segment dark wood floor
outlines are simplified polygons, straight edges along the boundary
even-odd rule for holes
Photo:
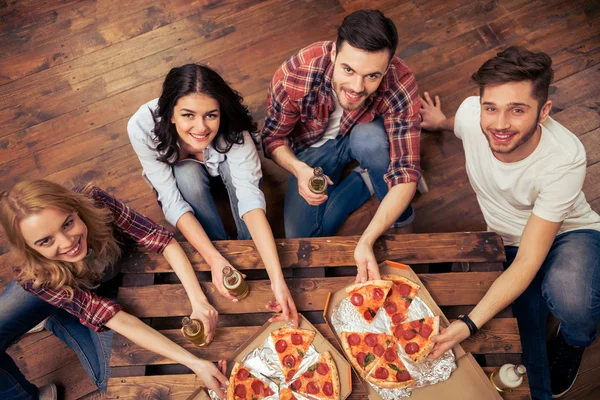
[[[141,177],[141,168],[126,136],[126,122],[142,103],[158,96],[163,78],[171,67],[191,62],[206,63],[221,73],[245,98],[257,120],[263,119],[266,89],[276,67],[298,49],[317,40],[332,39],[345,14],[361,8],[379,8],[395,21],[401,37],[397,53],[415,72],[421,89],[440,95],[449,114],[454,112],[464,97],[478,92],[468,79],[481,63],[511,43],[547,52],[553,58],[556,77],[550,92],[554,107],[551,115],[578,135],[588,151],[588,172],[583,191],[594,209],[600,212],[600,7],[599,1],[458,0],[380,0],[245,0],[171,0],[108,0],[86,1],[64,0],[0,0],[0,191],[23,179],[46,178],[69,185],[94,182],[154,219],[164,221],[153,194]],[[466,176],[461,142],[451,135],[424,134],[422,144],[423,169],[431,191],[415,198],[416,232],[442,232],[486,229],[483,219]],[[46,332],[26,337],[9,351],[36,385],[56,380],[67,388],[66,399],[78,398],[95,390],[72,352]],[[287,175],[270,161],[264,163],[268,216],[276,236],[282,237],[282,201]],[[600,349],[597,343],[584,361],[581,376],[568,400],[599,397]],[[361,233],[377,205],[374,199],[353,215],[339,234]],[[10,280],[6,243],[0,237],[0,289]]]

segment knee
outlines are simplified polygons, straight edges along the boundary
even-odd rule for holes
[[[382,121],[379,118],[371,122],[358,124],[352,129],[350,140],[350,145],[353,154],[360,162],[377,161],[384,163],[386,167],[389,163],[389,140]]]
[[[573,281],[564,281],[560,282],[552,281],[546,281],[542,287],[542,293],[545,298],[549,308],[553,315],[563,323],[573,326],[586,326],[592,323],[596,324],[600,322],[600,295],[597,290],[592,290],[584,284],[581,285],[573,284]]]

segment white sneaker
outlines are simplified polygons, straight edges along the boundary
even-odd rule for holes
[[[57,395],[57,388],[55,384],[49,384],[39,388],[39,400],[57,400],[58,396]]]
[[[44,330],[47,319],[45,319],[39,323],[27,332],[25,333],[28,334],[38,332]]]
[[[360,174],[363,180],[369,191],[371,196],[374,195],[374,189],[367,169],[363,169],[359,166],[358,166],[352,170],[355,171]]]

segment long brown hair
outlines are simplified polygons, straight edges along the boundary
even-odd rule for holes
[[[95,288],[106,266],[117,261],[121,251],[113,235],[111,223],[113,219],[109,209],[99,208],[92,199],[85,194],[92,188],[88,186],[79,193],[67,189],[58,184],[44,180],[19,182],[9,191],[2,193],[0,197],[0,220],[12,248],[13,257],[19,271],[17,278],[20,282],[32,281],[35,288],[42,287],[56,290],[65,289],[72,298],[75,287],[87,290]],[[81,261],[74,263],[49,260],[27,245],[20,228],[21,221],[31,215],[39,212],[48,207],[52,207],[68,213],[76,212],[88,228],[87,244],[92,253]]]

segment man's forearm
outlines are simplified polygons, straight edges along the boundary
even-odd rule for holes
[[[285,145],[281,145],[283,146],[278,147],[271,152],[271,156],[274,161],[279,165],[297,177],[297,173],[300,167],[306,165],[296,157],[291,148]]]
[[[407,208],[415,193],[417,184],[411,181],[410,183],[399,184],[391,188],[387,195],[384,198],[367,228],[361,236],[360,241],[372,246],[379,236],[389,228]]]

